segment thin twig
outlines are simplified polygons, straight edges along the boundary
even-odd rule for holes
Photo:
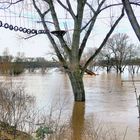
[[[128,128],[128,125],[125,130],[125,131],[124,135],[123,140],[125,140]]]

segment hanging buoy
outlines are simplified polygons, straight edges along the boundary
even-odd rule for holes
[[[3,24],[1,20],[0,22],[0,26],[1,28]]]
[[[9,28],[11,30],[18,31],[29,34],[36,34],[34,35],[39,34],[44,34],[48,32],[44,30],[43,30],[29,29],[28,27],[28,29],[24,27],[20,27],[11,25],[10,23],[10,25],[7,23],[3,23],[1,20],[0,22],[0,27],[3,27],[7,29]],[[53,32],[52,31],[52,33],[53,33]]]
[[[27,28],[23,28],[23,33],[27,33]]]
[[[27,29],[27,34],[30,34],[31,33],[31,29]]]
[[[9,29],[12,30],[14,29],[13,25],[9,25]]]
[[[44,31],[43,29],[45,35],[46,32],[45,29]]]
[[[33,34],[37,34],[37,30],[36,29],[32,29],[31,32]]]
[[[23,28],[21,27],[19,27],[19,31],[22,32],[23,30]]]
[[[5,27],[6,29],[9,28],[9,24],[7,23],[5,23],[4,25],[4,29]]]
[[[14,26],[14,31],[18,31],[19,30],[18,26]]]
[[[44,30],[38,30],[38,34],[40,34],[44,33]]]
[[[42,33],[45,34],[47,32],[44,30],[42,30]]]

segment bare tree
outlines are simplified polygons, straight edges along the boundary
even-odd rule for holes
[[[111,37],[108,41],[106,45],[106,49],[107,49],[109,53],[108,53],[110,57],[109,59],[111,60],[110,65],[114,65],[113,66],[116,70],[117,72],[122,73],[124,70],[127,64],[126,61],[127,60],[131,61],[129,60],[134,56],[135,52],[133,48],[135,47],[135,45],[129,42],[129,38],[126,34],[122,34],[118,33],[120,34],[116,34]]]
[[[8,132],[14,136],[15,139],[17,131],[17,130],[24,131],[26,131],[26,129],[28,126],[26,121],[32,114],[32,110],[31,112],[33,105],[34,107],[35,98],[26,94],[25,91],[24,87],[17,85],[11,86],[12,83],[8,81],[6,82],[8,83],[1,83],[0,88],[0,130],[3,130],[8,133]],[[32,120],[34,119],[32,116]]]
[[[31,0],[32,4],[39,15],[41,20],[40,22],[43,26],[46,34],[50,41],[57,56],[59,61],[64,68],[68,75],[72,86],[75,101],[85,101],[85,93],[83,81],[83,77],[84,73],[89,65],[92,61],[97,55],[103,47],[119,22],[122,18],[124,14],[124,10],[120,3],[114,3],[109,4],[108,1],[104,0],[95,0],[97,1],[89,0],[80,0],[74,1],[66,0],[60,1],[62,0],[43,0],[39,1],[35,0]],[[112,6],[112,7],[120,5],[120,10],[119,14],[117,18],[113,20],[114,22],[104,37],[104,38],[99,46],[96,50],[87,60],[83,65],[79,65],[81,64],[81,57],[84,51],[87,46],[87,43],[92,31],[95,27],[96,22],[101,13]],[[72,21],[72,26],[71,24],[73,30],[71,36],[70,41],[65,39],[64,35],[65,35],[67,31],[63,30],[62,29],[61,23],[58,15],[57,6],[59,6],[59,7],[67,12],[69,17]],[[52,32],[49,25],[50,23],[52,24],[54,31]],[[86,11],[90,11],[88,15],[87,16]],[[49,16],[50,21],[46,20]],[[67,56],[67,59],[65,59],[65,56]],[[16,1],[19,2],[23,0],[21,0],[20,1]],[[64,52],[63,54],[60,52]]]
[[[112,51],[110,50],[106,47],[104,47],[101,51],[98,57],[98,65],[101,67],[106,68],[107,73],[110,72],[110,71],[112,67],[112,59],[111,54],[112,56]]]
[[[48,9],[47,10],[42,12],[42,10],[38,5],[37,1],[33,0],[33,4],[39,15],[40,15],[41,21],[43,25],[47,35],[54,49],[61,64],[65,69],[68,75],[71,82],[72,87],[75,101],[85,101],[85,93],[83,81],[83,75],[88,66],[97,55],[103,47],[115,28],[124,15],[123,10],[119,17],[114,23],[106,35],[98,49],[91,56],[85,63],[84,65],[80,66],[81,57],[83,53],[87,43],[89,37],[95,24],[97,19],[101,12],[110,7],[106,2],[106,0],[99,1],[97,0],[94,5],[92,5],[92,1],[82,0],[80,0],[74,1],[75,6],[73,6],[72,1],[68,0],[64,1],[64,4],[62,1],[58,0],[54,1],[50,0],[43,0],[44,4],[48,5]],[[60,23],[56,9],[56,4],[59,4],[59,6],[67,11],[70,17],[73,21],[73,31],[71,41],[71,45],[69,46],[67,42],[64,38],[64,34],[67,32],[61,29]],[[58,46],[53,35],[52,35],[50,30],[46,21],[46,16],[49,12],[51,17],[52,18],[55,31],[51,32],[56,35],[60,43],[61,47],[67,55],[68,59],[66,61]],[[90,15],[91,15],[86,24],[83,23],[85,16],[84,12],[88,9],[90,12],[91,10]]]

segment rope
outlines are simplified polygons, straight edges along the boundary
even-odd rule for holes
[[[29,34],[44,34],[47,32],[44,30],[40,30],[32,29],[23,27],[13,26],[11,23],[10,25],[7,23],[3,23],[1,20],[0,22],[0,27],[4,27],[5,29],[9,29],[15,31],[17,31]]]
[[[14,12],[15,13],[16,13],[16,9],[15,4],[13,8]],[[16,18],[15,16],[14,20],[15,19],[14,23],[16,24],[14,25],[17,25]]]
[[[44,34],[47,32],[44,29],[42,24],[40,23],[42,22],[38,22],[40,18],[39,16],[33,7],[33,6],[30,0],[26,0],[22,3],[19,3],[10,7],[7,9],[0,9],[0,12],[4,14],[1,14],[0,17],[0,27],[3,28],[8,29],[12,31],[25,33],[30,34],[36,35],[37,34]],[[41,6],[43,11],[46,9],[45,4],[43,5],[39,5]],[[73,31],[73,29],[68,30],[68,29],[65,25],[65,30],[68,31]],[[50,19],[50,23],[48,20],[48,23],[53,24]],[[67,12],[66,14],[66,19],[67,17]]]

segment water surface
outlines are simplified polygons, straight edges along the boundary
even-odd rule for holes
[[[73,95],[70,83],[68,78],[66,74],[58,72],[49,72],[43,75],[41,74],[24,74],[11,80],[23,82],[25,86],[28,93],[35,96],[37,104],[37,108],[46,110],[52,105],[59,105],[63,106],[64,110],[63,118],[71,117],[71,126],[73,130],[73,140],[82,140],[82,135],[83,129],[87,129],[89,123],[93,123],[97,125],[102,124],[105,128],[116,131],[114,132],[123,139],[124,134],[127,130],[127,132],[125,140],[133,140],[131,139],[139,140],[139,123],[137,105],[134,89],[132,82],[122,82],[122,80],[131,80],[131,75],[127,74],[118,75],[114,73],[107,74],[103,72],[96,76],[92,76],[86,75],[84,77],[85,88],[86,94],[86,102],[77,104],[73,100]],[[140,93],[140,84],[138,81],[135,85],[137,89],[137,93]],[[135,79],[140,79],[140,75],[135,75]]]

